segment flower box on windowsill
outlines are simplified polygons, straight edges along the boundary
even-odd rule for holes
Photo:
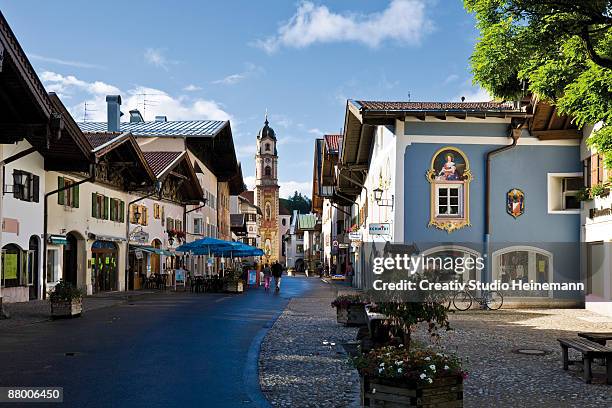
[[[428,384],[417,381],[405,380],[397,380],[378,378],[372,378],[361,376],[361,384],[362,406],[374,406],[378,407],[393,406],[420,407],[463,407],[463,379],[461,375],[440,378],[436,378],[432,384]]]
[[[70,301],[51,301],[51,316],[53,319],[66,318],[76,317],[81,316],[82,312],[82,299],[74,299]]]

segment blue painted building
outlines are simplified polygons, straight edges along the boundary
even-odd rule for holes
[[[580,283],[580,202],[577,197],[583,183],[580,143],[581,131],[543,102],[529,101],[513,103],[436,103],[348,101],[336,195],[345,202],[354,201],[353,212],[363,214],[358,222],[364,240],[353,247],[353,257],[356,268],[355,285],[361,287],[369,287],[368,264],[364,250],[369,242],[390,242],[414,245],[421,254],[484,259],[486,267],[482,270],[473,269],[467,272],[469,279],[506,282],[515,281],[545,283]],[[582,302],[582,294],[575,291],[540,290],[528,292],[509,292],[507,297],[520,296],[531,302],[542,300],[547,304],[570,300]],[[382,228],[387,234],[379,234],[380,224],[389,225]]]

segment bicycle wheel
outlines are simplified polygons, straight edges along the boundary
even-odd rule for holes
[[[489,310],[497,310],[501,308],[503,304],[503,297],[501,293],[497,291],[492,291],[488,293],[486,304]]]
[[[454,295],[453,300],[453,304],[457,310],[464,311],[469,310],[472,305],[473,300],[471,295],[466,291],[459,291]]]

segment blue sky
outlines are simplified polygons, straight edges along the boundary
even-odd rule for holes
[[[167,115],[170,120],[201,119],[230,119],[237,149],[247,183],[251,185],[254,172],[254,142],[267,108],[279,141],[279,175],[282,197],[297,189],[310,195],[314,139],[325,133],[336,133],[341,130],[347,99],[410,100],[430,101],[457,100],[463,95],[469,100],[488,100],[486,93],[472,86],[468,60],[477,37],[473,18],[464,11],[461,0],[321,1],[154,1],[38,1],[32,0],[8,1],[0,0],[1,9],[48,90],[56,91],[78,121],[83,120],[87,102],[87,120],[105,120],[105,94],[120,93],[123,99],[122,112],[138,107],[148,120],[159,114]]]

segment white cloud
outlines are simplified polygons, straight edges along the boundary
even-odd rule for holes
[[[191,92],[199,91],[203,89],[202,87],[193,84],[189,84],[183,88],[184,91]]]
[[[473,88],[464,90],[457,98],[460,102],[461,97],[465,97],[465,102],[486,102],[490,101],[494,99],[485,89],[479,87],[477,88]]]
[[[245,144],[235,143],[236,153],[239,158],[246,158],[253,159],[256,153],[256,146],[254,142],[252,141],[253,142],[248,142]]]
[[[313,128],[308,130],[308,133],[318,136],[322,136],[324,133],[324,132],[317,128]]]
[[[169,60],[164,54],[165,50],[158,48],[149,48],[145,50],[144,57],[145,61],[157,67],[159,67],[167,71],[169,69],[169,65],[173,65],[178,63],[177,61]]]
[[[232,85],[237,83],[241,81],[246,78],[246,75],[242,73],[238,73],[236,74],[232,74],[225,77],[219,80],[216,80],[211,83],[216,84]]]
[[[51,71],[45,71],[39,76],[49,92],[55,92],[61,97],[66,97],[71,95],[75,92],[81,91],[93,95],[119,94],[120,90],[114,86],[101,81],[87,82],[79,79],[72,75],[65,76]]]
[[[447,85],[458,80],[459,78],[460,77],[456,74],[450,74],[443,80],[442,85]]]
[[[244,182],[246,185],[248,190],[253,190],[255,187],[255,180],[256,182],[255,176],[245,176],[247,177],[243,177]]]
[[[57,58],[47,57],[36,54],[29,53],[27,57],[33,60],[61,65],[74,67],[79,68],[90,68],[103,69],[106,67],[99,65],[78,61],[66,60]]]
[[[306,137],[284,136],[279,136],[277,135],[278,142],[277,143],[278,146],[294,144],[301,144],[310,143],[314,141],[314,139],[310,137]]]
[[[280,190],[279,191],[279,198],[286,198],[293,195],[295,191],[297,191],[309,197],[312,195],[312,182],[287,181],[279,181]]]
[[[418,45],[424,35],[432,31],[432,22],[426,17],[425,0],[393,0],[385,10],[368,14],[347,13],[343,14],[334,13],[325,6],[318,6],[309,1],[302,1],[299,5],[295,14],[277,30],[276,35],[255,42],[256,46],[260,47],[268,53],[272,53],[283,47],[303,48],[316,43],[347,42],[356,42],[364,44],[370,47],[376,47],[387,40],[393,40],[400,44]]]
[[[212,81],[213,84],[233,85],[246,79],[250,77],[255,76],[263,72],[263,68],[257,66],[251,63],[247,63],[245,66],[245,70],[239,73],[231,74],[223,78],[218,80]]]
[[[87,103],[87,120],[96,121],[106,121],[106,107],[105,96],[109,94],[119,94],[123,98],[122,109],[125,113],[131,109],[140,109],[146,120],[151,120],[157,115],[165,115],[171,120],[196,120],[200,119],[231,120],[231,115],[225,111],[221,104],[213,100],[208,100],[201,98],[191,98],[184,95],[173,96],[162,90],[150,87],[140,86],[124,91],[115,86],[100,81],[88,82],[71,75],[66,76],[45,70],[40,77],[47,90],[56,92],[62,97],[79,95],[83,101],[68,108],[76,120],[83,120],[84,112],[84,104]]]

